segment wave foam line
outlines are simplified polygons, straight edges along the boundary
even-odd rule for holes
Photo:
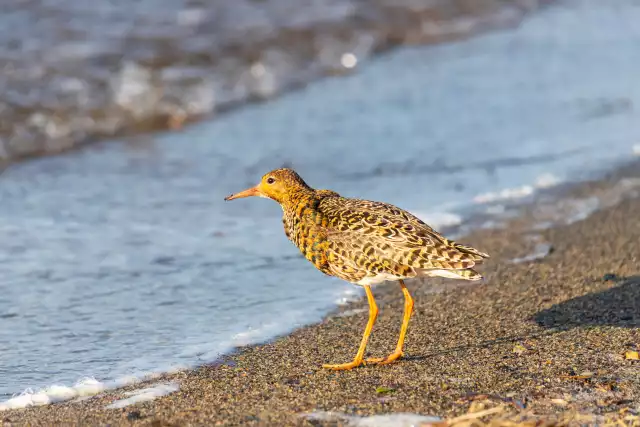
[[[159,397],[165,396],[179,390],[179,387],[177,383],[161,383],[151,387],[124,393],[130,397],[118,400],[109,405],[106,406],[106,409],[119,409],[138,403],[150,401],[154,400]]]
[[[142,373],[144,374],[126,376],[113,381],[105,382],[99,381],[91,377],[83,378],[72,386],[56,385],[52,385],[41,390],[35,391],[29,388],[23,392],[3,402],[0,402],[0,411],[15,409],[21,409],[33,406],[40,406],[80,398],[86,398],[94,396],[105,391],[123,387],[137,383],[154,379],[161,375],[158,373]]]

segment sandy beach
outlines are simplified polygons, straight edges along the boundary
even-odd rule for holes
[[[460,425],[481,419],[499,426],[528,420],[530,426],[542,420],[546,425],[585,424],[617,420],[626,425],[637,425],[640,411],[640,361],[634,360],[640,347],[640,232],[638,188],[640,166],[634,163],[606,177],[539,197],[535,203],[520,209],[520,215],[498,228],[476,231],[462,240],[493,255],[483,269],[484,283],[461,286],[441,282],[407,283],[417,302],[410,327],[403,361],[387,366],[370,366],[338,373],[319,368],[323,362],[345,362],[353,356],[367,317],[362,300],[334,313],[318,325],[302,328],[271,343],[245,348],[215,364],[158,378],[151,383],[107,392],[87,399],[0,413],[1,425],[354,425],[372,415],[406,413],[457,419]],[[402,307],[401,293],[391,284],[374,289],[381,310],[368,351],[371,356],[390,352],[395,344]],[[543,208],[586,197],[599,199],[602,209],[569,225],[548,227],[539,223]],[[113,409],[107,408],[130,391],[158,384],[175,384],[177,391],[151,401]],[[547,250],[536,255],[542,241]],[[405,425],[397,418],[394,425]]]

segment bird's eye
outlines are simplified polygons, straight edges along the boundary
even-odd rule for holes
[[[276,180],[272,177],[270,177],[267,179],[267,183],[269,184],[273,184],[275,181]]]

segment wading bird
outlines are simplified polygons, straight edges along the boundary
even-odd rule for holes
[[[357,354],[352,362],[341,364],[325,364],[325,368],[341,370],[354,368],[366,363],[377,364],[391,363],[403,355],[403,345],[410,317],[413,310],[413,300],[403,280],[409,278],[431,276],[468,280],[479,280],[483,277],[472,268],[489,256],[473,248],[448,240],[415,216],[395,206],[384,203],[343,197],[331,190],[316,190],[308,186],[296,172],[290,169],[282,168],[267,173],[256,186],[224,198],[230,200],[252,196],[258,196],[272,199],[279,203],[283,210],[283,220],[285,234],[300,250],[307,260],[324,273],[364,287],[369,305],[369,318]],[[386,281],[398,281],[404,295],[404,311],[400,334],[395,351],[384,358],[364,359],[365,349],[378,313],[371,286]]]

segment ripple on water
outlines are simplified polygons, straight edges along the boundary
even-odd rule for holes
[[[127,0],[98,1],[89,9],[82,0],[45,3],[5,0],[0,18],[0,63],[3,67],[2,101],[5,108],[0,112],[0,160],[58,152],[100,137],[152,128],[180,128],[185,122],[258,99],[269,99],[326,75],[350,72],[360,63],[378,51],[401,43],[434,42],[479,32],[489,28],[514,24],[531,8],[537,7],[537,2],[528,2],[526,7],[517,1],[477,0],[473,8],[443,0],[407,4],[380,0],[364,3],[348,0],[314,1],[271,0],[267,2],[240,0],[229,2],[200,2],[197,6],[186,0],[144,0],[133,5]]]

